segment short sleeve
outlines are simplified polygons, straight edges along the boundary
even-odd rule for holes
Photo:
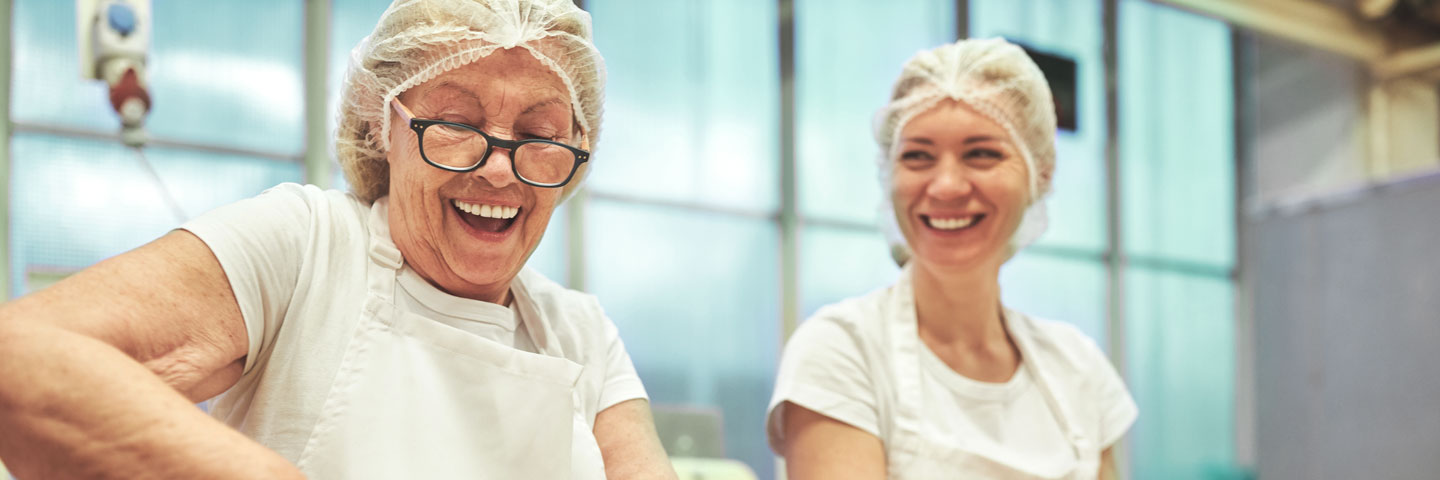
[[[217,208],[184,224],[180,228],[197,236],[208,246],[223,268],[240,309],[247,329],[248,346],[244,372],[248,373],[255,364],[263,346],[271,345],[295,289],[312,220],[312,203],[324,196],[318,188],[288,183],[274,187],[255,197]]]
[[[605,376],[599,400],[598,412],[625,401],[635,399],[649,399],[646,392],[614,323],[607,317],[602,317],[605,349]]]
[[[767,416],[767,437],[772,450],[778,454],[783,452],[784,436],[783,403],[789,402],[855,427],[876,436],[880,437],[877,394],[870,376],[858,334],[837,318],[824,316],[823,313],[803,323],[787,342],[782,358]]]

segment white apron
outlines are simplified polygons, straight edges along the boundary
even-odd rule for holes
[[[540,354],[518,350],[405,311],[396,306],[397,277],[404,261],[390,238],[381,199],[371,211],[367,291],[360,322],[348,344],[318,420],[296,465],[306,474],[315,479],[417,478],[430,479],[474,478],[521,479],[604,478],[604,467],[589,424],[575,407],[578,398],[575,388],[584,367],[566,358],[519,280],[511,284],[518,313]]]
[[[1054,471],[1029,471],[1020,466],[1008,465],[958,446],[943,444],[923,434],[924,414],[922,403],[920,348],[925,348],[919,337],[910,268],[906,268],[900,277],[884,311],[893,312],[898,317],[887,321],[894,363],[889,366],[899,392],[892,443],[887,449],[887,468],[890,478],[905,479],[935,479],[970,478],[1032,480],[1094,480],[1099,468],[1099,452],[1095,441],[1086,437],[1063,402],[1058,400],[1041,360],[1035,354],[1029,324],[1017,313],[1006,311],[1004,321],[1021,354],[1021,368],[1026,368],[1070,443],[1073,462]]]

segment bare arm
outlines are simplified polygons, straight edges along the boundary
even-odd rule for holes
[[[622,479],[678,479],[670,463],[656,432],[651,411],[646,400],[637,398],[616,404],[602,411],[596,416],[594,433],[604,461],[607,478]]]
[[[787,401],[781,408],[785,409],[783,413],[783,425],[785,442],[783,446],[787,475],[792,480],[830,479],[885,479],[887,474],[884,448],[879,438],[860,429]]]
[[[1115,463],[1113,452],[1113,447],[1109,447],[1102,452],[1099,471],[1097,475],[1097,480],[1119,480],[1119,475]]]
[[[203,242],[188,232],[176,231],[144,246],[95,265],[45,290],[0,306],[0,456],[15,475],[26,478],[299,478],[301,473],[277,454],[202,413],[192,402],[219,394],[239,380],[248,345],[243,318],[220,264]]]

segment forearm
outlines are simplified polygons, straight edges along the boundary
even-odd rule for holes
[[[677,476],[660,442],[654,426],[652,414],[646,399],[634,399],[611,406],[597,415],[594,432],[604,458],[607,478],[672,480]]]
[[[1113,453],[1113,446],[1103,450],[1101,457],[1100,468],[1097,477],[1098,480],[1119,480],[1119,475]]]
[[[0,319],[0,456],[15,475],[25,479],[70,478],[299,478],[301,474],[283,458],[204,414],[179,393],[139,363],[106,343],[58,328]]]

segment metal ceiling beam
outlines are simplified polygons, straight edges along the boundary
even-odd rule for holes
[[[1359,21],[1347,10],[1321,3],[1301,0],[1149,0],[1156,3],[1168,5],[1223,20],[1233,25],[1261,33],[1283,38],[1366,62],[1378,62],[1388,55],[1389,43],[1383,30],[1376,26]]]
[[[1425,73],[1432,78],[1439,78],[1440,72],[1440,42],[1431,45],[1403,50],[1373,63],[1372,70],[1377,79],[1384,80]]]

